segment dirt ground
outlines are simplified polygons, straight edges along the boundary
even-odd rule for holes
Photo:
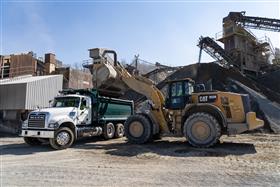
[[[58,151],[54,151],[47,145],[36,147],[31,147],[25,144],[21,138],[1,137],[1,186],[279,186],[280,182],[280,135],[266,134],[255,134],[253,135],[239,135],[235,137],[222,137],[221,142],[213,148],[205,149],[199,149],[191,147],[183,138],[168,138],[166,137],[159,141],[144,145],[134,145],[126,143],[125,138],[105,141],[99,138],[91,138],[78,141],[73,147],[66,150]]]

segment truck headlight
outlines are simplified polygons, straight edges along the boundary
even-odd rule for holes
[[[57,123],[49,123],[48,126],[48,128],[56,128],[60,125]]]
[[[69,115],[72,119],[74,119],[76,115],[76,112],[70,112]]]
[[[76,116],[76,112],[70,112],[69,115],[71,117],[75,117]]]
[[[24,122],[23,120],[22,127],[23,128],[27,128],[28,126],[28,121],[26,119]]]

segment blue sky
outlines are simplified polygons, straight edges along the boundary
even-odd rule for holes
[[[22,1],[2,1],[1,6],[1,45],[1,54],[6,54],[19,53],[33,51],[39,56],[43,56],[44,53],[51,52],[56,54],[57,58],[61,60],[66,64],[73,64],[89,58],[88,49],[96,47],[104,47],[116,50],[120,60],[131,61],[135,54],[139,54],[141,58],[151,62],[159,62],[165,64],[174,66],[179,65],[185,65],[197,62],[199,50],[197,44],[198,39],[201,35],[214,37],[216,33],[222,31],[222,18],[228,15],[229,11],[246,11],[246,15],[274,18],[280,19],[280,1],[240,1],[236,2],[232,1],[223,1],[201,2],[197,1],[187,2],[127,2],[109,2],[77,1],[73,2],[61,1],[30,1],[26,2]],[[274,46],[280,47],[280,40],[279,33],[251,30],[259,37],[266,35],[270,37]],[[213,60],[205,52],[203,55],[203,61],[209,61]]]

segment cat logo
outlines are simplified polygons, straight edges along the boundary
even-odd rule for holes
[[[216,101],[217,97],[217,95],[211,95],[213,94],[209,95],[200,95],[198,98],[199,103],[212,103]]]

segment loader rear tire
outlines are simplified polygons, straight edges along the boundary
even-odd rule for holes
[[[221,127],[215,118],[211,115],[207,113],[201,112],[197,113],[195,113],[188,117],[184,124],[184,134],[190,144],[195,147],[206,148],[215,145],[218,141],[221,135]]]
[[[150,124],[150,122],[145,116],[141,115],[131,115],[126,121],[124,125],[125,135],[130,143],[141,144],[142,144],[146,143],[152,139],[152,124]]]

